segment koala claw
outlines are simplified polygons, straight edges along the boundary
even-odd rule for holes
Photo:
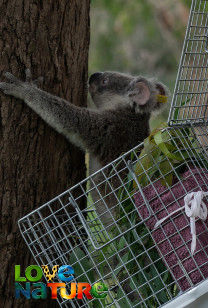
[[[43,83],[44,79],[41,75],[41,77],[39,77],[35,80],[33,81],[33,85],[37,87],[41,86]]]
[[[43,81],[43,77],[38,77],[38,78],[34,80],[32,79],[32,75],[30,69],[26,69],[25,72],[26,78],[26,82],[29,83],[35,87],[39,87],[37,86],[42,85]]]
[[[29,69],[26,69],[25,74],[25,81],[22,81],[17,78],[12,74],[8,72],[7,72],[3,75],[7,78],[7,82],[0,82],[0,90],[4,93],[8,95],[11,95],[17,98],[23,99],[24,100],[27,94],[28,93],[32,91],[32,89],[37,88],[43,81],[43,77],[40,77],[35,80],[32,80],[32,75]]]
[[[17,78],[12,74],[8,72],[4,73],[4,75],[7,79],[10,84],[15,84],[17,86],[23,86],[24,83],[34,87],[37,87],[42,85],[44,79],[42,78],[44,77],[38,77],[37,79],[33,80],[32,79],[32,75],[30,69],[26,69],[25,72],[25,82],[20,80]]]
[[[4,82],[0,82],[0,89],[4,91],[6,88],[6,87],[8,84]]]
[[[21,81],[20,83],[20,79],[19,81],[15,76],[8,72],[7,72],[3,75],[10,81],[8,82],[13,83],[17,85],[20,85]]]
[[[12,91],[14,87],[14,85],[12,83],[0,82],[0,91],[1,89],[3,93],[10,95],[12,95]]]
[[[26,82],[31,83],[32,81],[32,75],[30,69],[26,68],[28,69],[25,70]]]
[[[5,94],[13,96],[17,98],[24,99],[25,93],[25,91],[24,82],[23,82],[10,73],[8,72],[7,71],[4,75],[8,81],[6,82],[0,82],[0,90]]]

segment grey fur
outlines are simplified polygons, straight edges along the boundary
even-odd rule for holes
[[[140,76],[136,77],[115,72],[107,72],[94,74],[90,77],[89,84],[89,90],[97,109],[91,109],[78,107],[60,98],[43,91],[37,87],[38,79],[33,83],[30,71],[26,69],[26,81],[22,82],[8,72],[5,75],[9,82],[0,82],[0,88],[4,93],[23,100],[29,106],[44,120],[57,131],[62,134],[71,142],[85,151],[89,152],[91,157],[90,164],[90,174],[91,174],[141,142],[149,135],[149,119],[152,112],[160,108],[163,104],[157,102],[156,94],[161,94],[168,95],[168,90],[164,85],[152,79],[148,79]],[[116,204],[112,197],[109,197],[106,203],[111,210],[111,214],[102,215],[106,210],[105,205],[100,202],[97,203],[96,209],[106,227],[113,223],[113,218],[116,214],[116,209],[112,207]],[[99,192],[95,190],[91,193],[94,201],[99,200]],[[94,181],[97,183],[103,181],[102,174],[95,176]],[[100,194],[103,194],[101,185],[100,187]],[[113,187],[117,186],[114,180]]]
[[[60,98],[43,91],[36,86],[39,80],[32,82],[30,70],[26,70],[26,82],[22,82],[8,72],[5,75],[9,82],[0,82],[0,88],[4,93],[21,99],[37,113],[42,118],[57,131],[62,134],[71,142],[83,149],[89,152],[92,158],[90,162],[90,173],[93,173],[103,166],[138,144],[144,140],[149,134],[149,121],[151,113],[164,105],[159,103],[158,104],[156,94],[168,95],[168,90],[164,85],[152,79],[148,79],[140,76],[136,77],[115,72],[106,72],[91,76],[89,83],[89,90],[97,109],[80,108]],[[117,200],[111,191],[107,192],[105,184],[100,184],[97,188],[90,191],[94,202],[97,200],[96,205],[96,210],[101,220],[107,231],[111,231],[116,215],[116,208]],[[104,174],[98,172],[93,179],[95,183],[104,183],[105,178],[110,174],[108,168]],[[128,298],[138,299],[139,295],[131,290],[129,286],[122,286],[127,293],[131,292]],[[118,188],[121,184],[118,178],[110,180],[111,184],[114,189]],[[116,264],[117,261],[116,255],[111,262]],[[105,196],[105,200],[102,202],[99,195]],[[124,177],[126,174],[118,175]]]
[[[151,112],[159,108],[162,104],[157,104],[156,94],[163,90],[165,95],[167,91],[166,87],[160,83],[161,88],[158,92],[157,86],[158,82],[142,77],[135,77],[115,72],[105,72],[101,74],[91,82],[89,89],[97,110],[78,107],[58,97],[52,95],[38,88],[36,84],[31,81],[31,74],[28,69],[26,72],[26,82],[21,81],[8,72],[5,75],[9,82],[0,82],[0,89],[6,94],[22,99],[29,106],[50,125],[74,144],[89,152],[98,160],[101,166],[103,166],[145,139],[149,133],[149,121]],[[134,102],[134,98],[142,95],[136,85],[139,81],[147,85],[150,92],[150,96],[148,100],[144,105],[140,106]]]

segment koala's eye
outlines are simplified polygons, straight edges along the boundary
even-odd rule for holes
[[[108,78],[104,78],[102,81],[102,82],[103,85],[107,85],[109,81],[109,79]]]

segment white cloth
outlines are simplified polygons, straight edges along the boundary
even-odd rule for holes
[[[167,219],[176,213],[185,208],[185,212],[188,218],[189,216],[190,220],[190,226],[192,238],[191,249],[191,253],[194,254],[196,247],[196,231],[195,220],[197,217],[203,220],[203,221],[206,220],[207,216],[207,207],[205,203],[203,201],[204,196],[208,196],[208,192],[198,191],[199,192],[194,192],[187,194],[184,198],[184,206],[174,211],[162,219],[158,221],[155,225],[155,229]]]

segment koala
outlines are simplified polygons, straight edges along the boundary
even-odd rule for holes
[[[89,152],[91,157],[90,170],[91,174],[115,159],[141,142],[149,135],[149,122],[151,114],[160,109],[164,104],[158,99],[162,96],[168,96],[168,90],[165,85],[153,79],[145,78],[141,76],[133,76],[116,72],[97,72],[91,75],[89,79],[89,91],[96,108],[94,109],[78,107],[63,99],[52,95],[40,89],[32,79],[30,71],[26,69],[26,82],[19,80],[10,73],[4,74],[9,82],[0,82],[0,88],[5,94],[13,96],[22,100],[44,120],[57,131],[62,134],[71,142],[85,151]],[[102,206],[97,206],[99,214],[103,211]]]

